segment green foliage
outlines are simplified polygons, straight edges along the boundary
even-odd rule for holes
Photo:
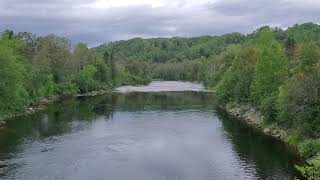
[[[11,33],[3,33],[0,38],[0,88],[0,116],[3,115],[9,114],[13,112],[17,112],[25,108],[28,101],[28,94],[24,87],[24,78],[25,70],[23,62],[20,56],[15,54],[15,52],[20,50],[23,46],[20,41],[13,37]]]
[[[76,73],[78,73],[84,66],[89,64],[93,64],[93,61],[94,57],[92,52],[88,48],[86,44],[82,43],[78,43],[75,47],[73,51],[73,56],[70,63],[72,67],[72,70]]]
[[[276,92],[272,94],[271,94],[263,99],[262,99],[260,103],[260,107],[259,107],[261,112],[266,119],[267,120],[271,121],[275,120],[277,114],[277,110],[276,105],[277,97],[276,93],[278,93]]]
[[[313,66],[320,62],[320,50],[318,46],[314,43],[306,43],[308,44],[303,44],[298,53],[298,64],[296,68],[294,69],[298,72],[295,73],[299,73],[299,71],[306,72],[313,69],[314,68]]]
[[[71,82],[62,82],[64,83],[59,83],[56,88],[56,93],[60,95],[68,96],[77,94],[79,91],[79,90],[76,84],[75,84]]]
[[[258,48],[259,46],[260,55],[258,59],[257,63],[255,67],[255,75],[252,87],[252,95],[256,98],[257,102],[261,103],[263,99],[269,96],[278,90],[279,86],[286,80],[288,73],[288,64],[285,56],[279,43],[276,42],[273,38],[271,32],[267,31],[263,31],[261,34],[261,37]]]
[[[287,81],[283,85],[280,89],[277,102],[277,107],[279,112],[278,119],[283,123],[290,127],[296,126],[303,130],[301,135],[311,137],[318,137],[320,134],[318,133],[320,129],[319,127],[320,123],[320,95],[318,91],[320,88],[320,56],[319,54],[320,50],[319,48],[309,44],[310,45],[304,45],[300,50],[298,58],[298,63],[296,67],[294,68],[292,77]]]
[[[217,85],[223,77],[223,75],[226,71],[232,64],[236,58],[237,54],[239,51],[239,47],[235,45],[230,45],[232,46],[227,47],[225,51],[218,55],[210,57],[208,66],[205,67],[209,68],[206,70],[207,78],[207,82],[205,83],[210,85],[209,86],[213,87]]]
[[[296,167],[301,173],[304,177],[311,180],[316,179],[320,179],[320,139],[308,139],[310,140],[305,140],[305,141],[299,144],[298,148],[299,152],[302,156],[303,157],[307,159],[307,163],[305,165],[301,166],[296,166]]]
[[[104,52],[103,57],[104,61],[107,63],[108,67],[110,67],[109,75],[111,79],[112,85],[115,86],[117,82],[116,81],[117,76],[116,78],[117,69],[114,55],[114,50],[112,49],[108,49]]]
[[[92,65],[86,65],[83,70],[77,76],[75,81],[77,85],[79,88],[80,92],[86,92],[93,91],[97,89],[98,85],[94,78],[97,71],[95,67]]]
[[[320,156],[317,156],[307,161],[307,165],[303,166],[296,166],[296,167],[305,178],[309,180],[315,180],[320,179]]]
[[[236,54],[233,61],[232,65],[224,74],[222,79],[217,86],[216,91],[217,95],[222,102],[227,102],[234,101],[239,102],[248,101],[250,98],[250,89],[254,73],[254,67],[258,56],[256,48],[243,46],[236,49]]]
[[[244,35],[237,33],[233,33],[220,36],[205,36],[194,38],[162,38],[146,39],[136,38],[131,40],[125,41],[119,41],[108,44],[105,44],[94,49],[100,57],[103,57],[106,49],[114,49],[114,55],[117,61],[150,61],[153,63],[165,63],[173,59],[177,59],[178,61],[187,60],[192,60],[204,57],[208,58],[210,55],[217,54],[221,53],[228,45],[233,44],[242,43],[244,40]]]
[[[169,62],[161,64],[154,66],[154,70],[152,72],[152,76],[154,79],[175,80],[183,80],[196,81],[200,81],[201,75],[203,68],[203,64],[199,61],[203,61],[202,60],[198,60],[197,62],[194,61],[186,63],[176,62]]]
[[[305,141],[299,144],[298,149],[301,156],[307,159],[309,159],[319,154],[320,152],[320,139],[308,139],[310,140],[305,140]]]
[[[114,85],[118,86],[127,85],[144,84],[147,84],[151,82],[152,81],[148,78],[141,78],[141,77],[130,74],[123,66],[119,65],[118,65],[116,74],[117,73],[115,81],[117,83]]]
[[[48,97],[55,95],[73,95],[77,93],[84,93],[89,91],[105,89],[111,88],[117,78],[116,75],[117,70],[116,68],[117,64],[112,58],[105,61],[100,56],[96,55],[94,50],[89,49],[84,43],[77,44],[72,50],[70,41],[65,38],[52,35],[41,37],[37,37],[31,33],[23,32],[16,34],[9,30],[2,33],[0,37],[0,61],[1,65],[0,70],[0,117],[10,115],[25,110],[29,105]],[[126,84],[144,84],[150,82],[149,78],[144,77],[146,68],[142,67],[137,75],[132,74],[126,70]]]
[[[310,23],[304,23],[306,24],[296,25],[292,26],[294,27],[289,27],[286,32],[288,35],[289,36],[293,37],[298,43],[304,43],[313,42],[317,44],[318,45],[320,45],[320,26],[316,24]]]
[[[97,71],[95,74],[95,79],[103,83],[109,83],[111,81],[111,77],[109,77],[109,69],[106,63],[102,60],[96,60],[94,64],[95,67]]]
[[[56,85],[53,80],[53,75],[51,74],[49,75],[48,75],[45,83],[43,87],[43,95],[46,97],[53,95],[56,87]]]
[[[279,43],[276,42],[272,35],[271,31],[262,31],[260,35],[260,40],[258,46],[260,53],[258,60],[255,67],[255,73],[254,78],[251,89],[251,93],[254,98],[255,102],[259,104],[264,113],[268,120],[269,119],[273,118],[275,113],[273,109],[278,91],[279,88],[282,84],[288,77],[288,63],[284,53]]]
[[[287,140],[288,144],[294,146],[298,144],[300,141],[301,143],[301,137],[299,136],[299,132],[296,131],[298,130],[293,130],[293,132],[292,130],[288,136]]]

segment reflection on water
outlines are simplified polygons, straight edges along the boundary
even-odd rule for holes
[[[213,98],[210,93],[200,92],[168,92],[148,93],[140,92],[126,94],[116,93],[98,97],[86,98],[81,98],[77,100],[67,100],[60,104],[50,105],[46,111],[8,121],[8,127],[0,133],[0,179],[68,179],[85,180],[90,179],[125,180],[129,179],[140,180],[192,180],[233,179],[292,179],[296,173],[293,167],[295,157],[283,144],[261,134],[255,130],[221,112],[214,112],[212,106]]]

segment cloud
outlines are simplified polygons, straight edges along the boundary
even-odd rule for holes
[[[320,2],[313,1],[309,0],[267,0],[269,1],[261,0],[257,0],[253,1],[247,0],[231,0],[227,1],[221,1],[218,3],[210,5],[212,10],[220,13],[230,17],[234,16],[239,17],[243,17],[246,22],[256,27],[264,25],[277,26],[284,28],[297,23],[312,22],[318,23],[320,19]]]
[[[238,32],[245,33],[250,32],[259,27],[265,25],[277,26],[285,28],[296,23],[313,22],[318,23],[320,20],[320,2],[309,0],[226,0],[177,0],[173,2],[172,0],[63,0],[0,0],[0,30],[7,29],[12,29],[16,31],[27,31],[35,33],[39,35],[44,35],[52,33],[70,38],[74,42],[82,41],[87,43],[91,46],[95,46],[108,41],[127,39],[135,37],[162,37],[183,36],[218,35],[230,32]]]

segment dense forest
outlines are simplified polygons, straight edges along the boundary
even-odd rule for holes
[[[17,113],[25,110],[25,108],[46,98],[49,98],[56,95],[65,96],[94,91],[112,89],[113,87],[128,84],[144,84],[149,82],[149,80],[131,74],[120,64],[114,62],[110,53],[105,53],[104,57],[100,58],[96,57],[93,51],[88,48],[85,43],[80,43],[72,47],[70,41],[64,38],[53,35],[49,35],[44,37],[38,37],[30,33],[24,32],[15,34],[8,30],[1,33],[0,40],[0,62],[1,60],[0,73],[1,80],[0,83],[0,117],[4,117],[13,113]]]
[[[274,124],[290,132],[288,140],[290,144],[298,144],[301,155],[307,159],[307,165],[303,167],[297,167],[305,176],[312,179],[320,176],[320,121],[320,26],[312,23],[308,23],[300,25],[295,25],[284,30],[279,28],[262,27],[249,34],[232,33],[220,36],[207,36],[192,38],[162,38],[146,39],[136,38],[131,40],[112,42],[90,49],[83,43],[72,46],[69,40],[53,35],[38,37],[30,33],[25,32],[16,34],[11,31],[3,31],[0,37],[0,78],[0,116],[4,117],[10,114],[19,112],[42,99],[57,95],[62,96],[101,90],[107,90],[117,86],[129,84],[146,84],[152,79],[198,81],[213,89],[220,104],[235,103],[249,103],[258,108],[267,123]]]

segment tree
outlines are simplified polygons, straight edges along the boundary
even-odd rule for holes
[[[259,50],[259,54],[258,60],[255,66],[255,73],[251,89],[251,94],[256,102],[260,107],[267,119],[273,118],[275,114],[275,106],[274,102],[278,93],[278,89],[287,78],[288,76],[288,62],[282,49],[279,43],[277,43],[273,37],[272,32],[267,30],[263,30],[260,34],[260,38],[258,46]]]
[[[108,66],[107,65],[103,60],[99,59],[97,60],[96,60],[94,64],[97,71],[95,75],[95,79],[96,79],[101,82],[104,83],[109,83],[111,79],[109,77],[109,73],[110,75],[109,71],[110,71]]]
[[[93,60],[94,60],[92,52],[88,48],[86,44],[82,43],[78,43],[75,47],[73,51],[73,55],[71,65],[74,72],[76,73],[80,72],[83,67],[88,64],[93,64]]]
[[[220,100],[220,101],[227,102],[231,101],[242,102],[250,100],[250,89],[254,73],[254,67],[258,57],[257,49],[253,47],[241,46],[237,51],[232,64],[224,74],[221,81],[217,84],[216,92]]]
[[[30,34],[24,33],[19,33],[18,37],[23,40],[23,41],[26,46],[25,54],[28,59],[27,70],[28,68],[28,74],[26,82],[26,87],[32,99],[36,101],[48,95],[45,89],[50,89],[47,85],[51,85],[51,83],[57,85],[71,80],[73,75],[76,74],[72,70],[69,65],[71,61],[70,43],[67,39],[53,35],[43,37],[39,37],[35,39]],[[47,77],[52,76],[52,79]],[[29,50],[33,51],[31,54]],[[52,80],[54,82],[49,82]]]
[[[0,116],[3,115],[13,113],[21,110],[25,108],[28,103],[28,95],[24,87],[24,76],[25,70],[24,65],[21,59],[22,57],[14,53],[23,47],[23,44],[18,39],[14,38],[11,32],[4,32],[0,38],[0,80],[1,78],[0,85]]]
[[[315,64],[319,62],[320,60],[320,51],[318,46],[314,43],[306,43],[308,44],[303,44],[301,48],[299,49],[298,56],[299,60],[298,63],[299,63],[296,69],[298,71],[303,71],[307,72],[309,69],[313,69]]]
[[[292,37],[288,37],[285,43],[285,47],[286,53],[287,56],[289,61],[292,61],[294,59],[295,53],[297,47],[296,46],[296,42],[294,38]]]
[[[303,136],[314,137],[318,137],[320,134],[320,91],[320,49],[314,44],[307,44],[302,46],[298,53],[299,55],[299,63],[295,69],[294,68],[294,73],[290,79],[281,87],[278,99],[277,105],[279,113],[278,117],[279,121],[286,125],[290,127],[298,127]]]
[[[97,89],[97,83],[94,78],[95,77],[95,73],[97,72],[96,68],[92,65],[88,65],[84,67],[84,68],[79,74],[76,79],[76,84],[78,85],[80,92],[87,92],[92,91]]]
[[[114,57],[114,53],[112,49],[111,50],[107,50],[104,54],[104,59],[110,69],[110,76],[112,81],[112,85],[115,85],[116,83],[116,65]]]

